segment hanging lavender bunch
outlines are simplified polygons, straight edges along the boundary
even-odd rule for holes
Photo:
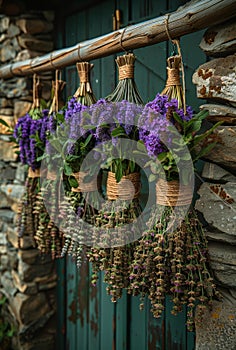
[[[150,169],[150,181],[158,180],[156,184],[156,205],[151,214],[148,224],[148,228],[143,234],[136,247],[130,275],[131,283],[128,292],[134,295],[141,295],[141,309],[143,305],[143,298],[146,294],[151,301],[153,317],[160,317],[164,309],[166,295],[170,295],[174,305],[171,313],[176,314],[181,311],[184,304],[188,306],[187,325],[189,330],[193,330],[195,301],[199,302],[202,309],[211,305],[213,298],[218,296],[208,263],[208,257],[207,242],[204,235],[202,226],[193,208],[191,208],[192,194],[189,184],[191,180],[191,168],[189,161],[195,163],[197,159],[205,154],[214,147],[214,143],[209,144],[207,148],[200,148],[201,142],[209,136],[214,130],[215,126],[200,134],[202,122],[207,115],[204,111],[194,115],[191,107],[186,107],[186,113],[178,107],[178,101],[174,99],[169,101],[167,96],[158,94],[154,100],[146,105],[139,120],[139,137],[151,159],[146,166]],[[179,168],[184,169],[184,176],[181,180],[184,184],[184,192],[179,193]]]

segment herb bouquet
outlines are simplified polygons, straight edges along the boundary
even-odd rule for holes
[[[140,188],[140,168],[133,157],[133,151],[136,147],[138,136],[137,121],[142,109],[142,107],[124,100],[125,101],[113,103],[105,101],[99,101],[98,104],[91,107],[92,112],[92,116],[91,120],[96,127],[94,133],[96,139],[95,158],[102,158],[100,163],[103,170],[104,178],[107,173],[106,186],[106,201],[101,207],[97,215],[96,222],[94,243],[88,255],[93,267],[92,284],[96,284],[99,270],[105,271],[104,282],[108,283],[107,291],[114,302],[121,297],[122,289],[127,287],[129,280],[129,262],[132,257],[133,245],[138,229],[134,229],[132,225],[140,215],[141,211],[139,202]]]
[[[62,165],[66,190],[66,199],[61,203],[62,219],[65,214],[69,220],[69,225],[64,226],[65,243],[62,252],[62,257],[67,253],[72,255],[76,261],[78,267],[80,266],[84,255],[84,229],[84,224],[89,222],[92,224],[95,219],[95,212],[89,203],[97,200],[97,184],[99,187],[99,182],[92,172],[91,167],[86,167],[84,160],[87,154],[94,146],[94,139],[92,134],[88,130],[84,128],[85,124],[91,124],[85,113],[89,106],[96,102],[90,82],[90,72],[94,65],[87,62],[78,62],[77,67],[80,80],[80,84],[73,97],[69,99],[68,103],[64,109],[64,114],[63,118],[59,120],[57,131],[51,138],[50,143],[59,153],[63,161]],[[82,162],[85,166],[84,172],[80,170]]]
[[[52,101],[47,122],[46,139],[44,153],[41,157],[38,157],[38,161],[44,160],[48,168],[44,169],[46,172],[41,179],[41,185],[40,190],[37,195],[37,199],[34,208],[34,213],[38,215],[39,220],[35,236],[38,248],[43,254],[47,253],[51,253],[52,258],[60,257],[64,238],[62,233],[54,222],[55,216],[58,210],[58,194],[56,189],[60,181],[56,170],[53,166],[53,162],[47,161],[47,153],[50,153],[49,135],[54,133],[56,128],[56,120],[62,118],[63,112],[61,109],[64,104],[62,98],[62,93],[65,86],[65,82],[58,79],[58,71],[56,71],[56,79],[52,83]],[[48,208],[45,204],[50,199],[50,214],[49,216]]]
[[[127,53],[116,58],[119,76],[119,81],[113,92],[104,99],[110,103],[95,111],[99,116],[97,123],[96,134],[97,143],[102,144],[109,140],[116,147],[118,152],[114,160],[110,155],[110,145],[104,146],[102,150],[102,156],[107,155],[107,160],[102,164],[103,170],[103,175],[107,174],[107,190],[106,197],[107,201],[102,207],[97,216],[96,223],[101,228],[103,233],[100,237],[97,243],[99,248],[92,247],[89,254],[89,259],[93,264],[92,284],[96,284],[98,277],[98,273],[101,269],[105,271],[105,282],[108,284],[107,291],[112,297],[112,301],[116,301],[121,296],[122,288],[127,287],[128,277],[128,262],[132,253],[131,244],[125,245],[123,235],[126,229],[125,226],[134,221],[139,215],[141,210],[138,201],[140,185],[140,171],[135,162],[124,158],[125,151],[122,147],[122,139],[137,141],[137,130],[134,126],[136,114],[140,114],[140,108],[134,106],[144,105],[135,82],[134,75],[134,69],[135,57],[133,53]],[[130,180],[133,191],[134,198],[129,193],[130,187],[126,185]],[[114,236],[117,236],[117,241],[114,243]],[[117,231],[116,234],[110,232]],[[100,248],[106,246],[108,248]]]
[[[19,155],[21,163],[28,166],[28,174],[25,185],[25,192],[22,198],[21,204],[19,207],[18,234],[20,243],[20,238],[25,234],[33,237],[37,229],[39,218],[38,214],[34,212],[34,207],[40,187],[40,168],[41,162],[37,159],[42,156],[45,148],[47,126],[48,120],[48,109],[42,109],[46,107],[46,105],[40,98],[41,85],[35,77],[34,82],[34,95],[32,108],[27,114],[19,119],[14,129],[13,136],[14,140],[19,146]]]
[[[148,223],[148,230],[144,232],[136,247],[130,276],[131,284],[128,292],[141,297],[140,308],[143,308],[142,298],[147,294],[151,302],[154,317],[159,317],[164,309],[166,295],[170,295],[173,302],[172,314],[175,314],[182,310],[183,304],[187,304],[188,311],[187,318],[187,326],[190,331],[193,327],[195,302],[197,301],[202,309],[211,304],[212,299],[217,293],[208,264],[207,242],[203,232],[202,226],[194,210],[191,206],[193,188],[192,165],[201,157],[214,147],[213,143],[204,148],[200,147],[201,143],[212,133],[215,126],[201,134],[200,130],[207,113],[203,112],[193,115],[192,109],[187,107],[185,115],[182,109],[178,109],[178,101],[174,99],[169,101],[167,96],[158,94],[154,100],[146,105],[139,121],[139,137],[150,157],[150,161],[146,165],[151,169],[150,181],[156,180],[156,205]]]

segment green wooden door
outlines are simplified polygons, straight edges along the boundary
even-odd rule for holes
[[[162,318],[158,319],[153,318],[150,309],[149,301],[145,299],[145,307],[143,311],[139,311],[139,299],[124,294],[118,302],[113,304],[107,295],[102,273],[96,287],[92,287],[90,283],[91,267],[88,263],[78,271],[72,259],[68,257],[57,262],[58,276],[58,326],[57,349],[62,350],[183,350],[194,350],[194,334],[186,331],[185,323],[186,319],[185,310],[178,316],[171,315],[171,303],[167,296],[165,311]],[[63,47],[73,45],[77,42],[89,39],[112,31],[112,15],[117,7],[122,13],[122,26],[146,20],[174,10],[186,1],[174,0],[176,1],[148,0],[93,1],[83,2],[78,0],[71,3],[71,13],[61,12],[61,28],[59,46]],[[157,92],[161,92],[165,85],[166,73],[166,59],[172,50],[172,44],[164,42],[153,46],[135,50],[136,59],[135,78],[140,92],[145,102],[153,99]],[[196,98],[195,89],[191,82],[192,73],[200,63],[204,62],[205,58],[198,47],[203,32],[181,37],[181,44],[185,68],[187,92],[187,103],[197,107],[199,103]],[[114,62],[115,56],[95,60],[91,78],[94,92],[97,98],[105,97],[114,89],[117,77],[116,66]],[[75,67],[68,67],[65,71],[65,79],[67,83],[67,96],[72,95],[79,83]]]

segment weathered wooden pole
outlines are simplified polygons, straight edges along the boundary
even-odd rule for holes
[[[74,46],[55,51],[45,55],[24,61],[4,66],[0,69],[0,78],[9,78],[13,76],[20,76],[29,75],[57,69],[72,65],[79,61],[87,61],[103,57],[126,50],[148,46],[168,40],[167,27],[167,17],[168,19],[168,30],[171,38],[178,38],[182,36],[228,20],[236,16],[236,1],[232,0],[193,0],[170,14],[158,17],[135,25],[131,25],[127,27],[99,37],[79,43]]]

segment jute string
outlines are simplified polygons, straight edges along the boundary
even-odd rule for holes
[[[166,32],[169,39],[173,44],[177,46],[178,54],[179,55],[181,59],[180,63],[181,67],[182,75],[183,95],[183,106],[184,114],[186,114],[186,92],[185,79],[185,75],[183,62],[181,50],[180,45],[180,41],[177,39],[172,39],[169,32],[168,22],[169,20],[169,15],[171,14],[167,14],[166,18],[165,19]]]
[[[52,81],[53,98],[49,113],[50,114],[54,112],[56,112],[56,114],[59,110],[64,104],[61,97],[62,92],[66,84],[66,82],[62,81],[61,78],[61,71],[57,70],[56,69],[55,77],[55,81]]]
[[[73,173],[73,175],[76,179],[78,183],[78,188],[72,187],[72,192],[90,192],[97,191],[98,187],[100,182],[99,181],[100,178],[96,176],[91,179],[92,180],[88,182],[84,182],[84,178],[89,174],[85,172],[76,172],[78,173]]]
[[[48,171],[47,174],[46,178],[49,180],[52,180],[53,181],[57,179],[57,174],[53,171]]]
[[[29,166],[28,173],[28,178],[36,178],[40,177],[40,169],[36,169],[34,170],[30,167]]]
[[[179,72],[179,70],[175,68],[171,68],[167,67],[167,76],[166,87],[175,86],[181,86]]]
[[[135,57],[133,53],[127,53],[127,54],[120,56],[116,58],[116,62],[118,67],[119,73],[119,80],[121,80],[129,78],[133,79],[134,77],[134,67]]]
[[[128,200],[134,199],[139,197],[141,185],[140,178],[140,173],[133,173],[126,176],[123,176],[120,182],[118,184],[115,177],[115,173],[111,172],[108,173],[107,186],[107,198],[110,200],[115,200],[119,198],[119,199]]]
[[[192,191],[191,187],[187,186],[181,186],[181,191],[179,192],[180,188],[179,186],[179,182],[174,180],[172,181],[166,181],[162,179],[160,179],[156,184],[156,203],[163,206],[168,206],[172,207],[176,206],[176,204],[179,206],[190,205],[192,201]]]
[[[33,77],[33,100],[32,109],[39,108],[40,106],[40,100],[41,96],[42,86],[40,83],[40,79],[38,78],[36,74],[34,74]]]
[[[134,65],[132,64],[128,65],[120,66],[119,69],[119,80],[127,79],[129,78],[133,79],[134,77]]]
[[[87,92],[88,93],[92,93],[92,90],[90,82],[90,72],[94,65],[89,63],[90,62],[78,62],[76,65],[78,73],[80,80],[80,85],[78,89],[76,91],[74,95],[74,97],[85,96]]]

